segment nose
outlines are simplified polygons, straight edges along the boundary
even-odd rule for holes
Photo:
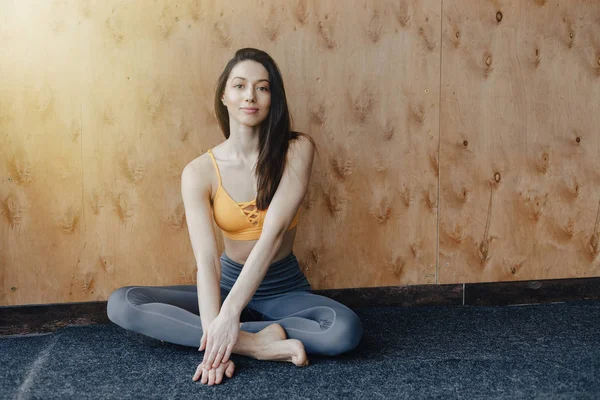
[[[247,91],[246,96],[246,100],[247,102],[251,102],[254,101],[255,97],[254,89],[250,86],[248,90]]]

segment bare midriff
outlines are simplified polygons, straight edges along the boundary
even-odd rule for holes
[[[250,240],[246,241],[238,240],[232,240],[224,237],[225,252],[230,259],[241,264],[244,264],[258,240]],[[296,227],[295,227],[285,233],[283,239],[281,246],[272,262],[279,261],[289,255],[292,250],[296,233]]]

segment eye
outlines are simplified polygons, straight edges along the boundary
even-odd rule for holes
[[[269,92],[268,91],[270,90],[266,87],[259,87],[259,89],[265,89],[263,91]]]
[[[241,87],[243,85],[239,84],[236,84],[233,86],[237,88],[239,85]]]

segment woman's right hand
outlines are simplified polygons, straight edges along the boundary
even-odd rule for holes
[[[221,363],[218,367],[207,370],[202,368],[202,364],[198,365],[196,372],[193,377],[193,381],[197,381],[200,379],[201,383],[211,385],[216,384],[220,384],[222,381],[224,373],[229,379],[234,375],[235,365],[231,359],[224,363]]]

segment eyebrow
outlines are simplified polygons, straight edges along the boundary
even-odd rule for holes
[[[259,79],[261,80],[257,80],[256,82],[260,82],[264,81],[268,83],[271,83],[267,80],[269,79]],[[241,77],[235,77],[231,80],[237,79],[236,78],[244,80],[246,80],[245,78]]]

